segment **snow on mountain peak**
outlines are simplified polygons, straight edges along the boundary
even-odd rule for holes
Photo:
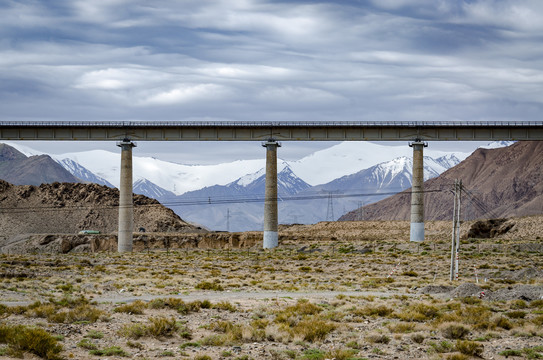
[[[258,171],[254,173],[246,175],[240,178],[236,181],[236,184],[243,187],[247,186],[262,176],[265,175],[265,169],[263,168]]]
[[[367,169],[379,164],[391,161],[390,159],[395,159],[403,157],[410,159],[412,158],[412,150],[407,144],[403,145],[383,145],[370,142],[358,141],[356,142],[343,142],[323,150],[318,151],[302,159],[295,161],[289,163],[294,173],[306,182],[312,185],[323,184],[346,175],[353,174],[363,169]],[[433,158],[438,158],[450,154],[450,152],[435,150],[428,148],[424,150],[424,154]],[[457,158],[465,159],[470,153],[454,152]]]
[[[495,141],[483,146],[478,147],[484,149],[493,149],[505,147],[509,146],[515,143],[515,141]]]
[[[245,187],[251,184],[258,179],[263,176],[265,176],[265,168],[261,168],[256,172],[243,176],[234,182],[240,186]],[[287,170],[292,174],[292,170],[287,162],[283,160],[279,160],[277,166],[278,176],[283,172]]]

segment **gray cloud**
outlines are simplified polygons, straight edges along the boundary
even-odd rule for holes
[[[3,120],[278,120],[541,120],[543,72],[542,53],[543,4],[538,0],[391,1],[387,0],[332,2],[239,0],[235,1],[140,1],[116,0],[104,2],[80,0],[49,2],[12,0],[3,3],[0,13],[0,106]]]

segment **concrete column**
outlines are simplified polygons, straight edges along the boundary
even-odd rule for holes
[[[266,155],[266,169],[265,192],[264,215],[263,249],[267,249],[278,247],[278,216],[277,193],[277,148],[282,145],[271,138],[266,142],[261,145],[267,148]]]
[[[411,205],[411,216],[410,237],[410,241],[415,242],[424,242],[424,197],[423,188],[424,178],[423,155],[423,151],[424,147],[427,147],[427,144],[417,139],[412,143],[408,145],[413,148],[413,167],[412,182]]]
[[[133,245],[133,233],[134,229],[133,212],[133,197],[132,192],[133,188],[132,161],[132,148],[137,145],[128,139],[124,139],[123,141],[117,143],[117,146],[121,147],[120,187],[119,188],[120,193],[119,204],[119,218],[118,241],[118,252],[131,252]]]

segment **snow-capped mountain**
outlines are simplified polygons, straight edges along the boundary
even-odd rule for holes
[[[402,191],[411,186],[412,158],[400,157],[389,161],[381,163],[353,174],[347,175],[322,185],[311,186],[296,176],[289,165],[285,162],[278,164],[279,222],[284,223],[313,223],[331,218],[336,219],[343,213],[359,207],[361,203],[365,204],[378,201],[392,194]],[[213,229],[236,231],[261,229],[263,218],[263,200],[265,180],[265,173],[262,169],[255,173],[247,175],[225,186],[217,185],[186,193],[175,198],[161,199],[164,203],[181,204],[171,207],[189,221],[202,224]],[[426,156],[424,162],[425,179],[433,178],[461,161],[454,155],[447,155],[436,159]],[[330,213],[329,204],[329,192],[339,195],[332,195],[332,206],[336,209],[334,213]]]
[[[150,157],[138,157],[136,147],[133,151],[133,180],[146,179],[158,186],[177,195],[215,185],[226,185],[242,178],[246,175],[255,173],[265,167],[265,152],[262,153],[262,159],[256,160],[240,160],[227,163],[211,165],[183,165],[164,161]],[[278,165],[284,162],[288,164],[294,174],[310,185],[316,185],[326,183],[338,178],[402,156],[412,157],[412,149],[406,145],[399,146],[388,146],[367,142],[344,142],[312,154],[296,161],[287,161],[279,160]],[[120,152],[100,150],[51,155],[57,162],[68,164],[67,159],[77,163],[81,166],[114,186],[119,186]],[[425,155],[436,159],[452,153],[436,151],[430,148],[425,148]],[[20,144],[12,144],[15,148],[27,155],[36,155],[41,153]],[[454,155],[461,161],[470,154],[456,151]],[[242,180],[252,182],[250,177]],[[70,166],[66,166],[67,170],[71,171]]]
[[[402,156],[393,160],[381,163],[367,169],[362,170],[354,174],[348,175],[334,180],[326,184],[316,186],[311,189],[315,190],[326,189],[331,190],[350,191],[369,190],[376,191],[399,192],[411,187],[412,175],[412,158]],[[455,155],[448,155],[436,159],[426,156],[424,158],[424,179],[427,180],[436,176],[461,162]]]
[[[373,166],[401,157],[411,158],[413,154],[413,150],[407,144],[399,146],[384,145],[368,142],[343,142],[326,149],[318,151],[297,161],[289,162],[289,164],[295,174],[311,185],[315,185],[327,183],[343,176],[353,174],[363,169],[367,169]],[[434,150],[429,147],[424,149],[425,156],[435,159],[453,155],[459,160],[463,160],[471,153],[461,152],[447,152]]]
[[[201,224],[213,229],[234,231],[253,230],[260,230],[263,219],[263,205],[265,190],[265,172],[263,168],[258,171],[244,176],[226,185],[216,185],[189,192],[175,197],[163,197],[158,200],[166,204],[172,204],[170,207],[188,221]],[[295,175],[286,162],[280,162],[278,166],[278,172],[277,177],[279,202],[283,198],[293,195],[311,187],[311,186]]]
[[[134,149],[133,164],[133,175],[134,181],[145,179],[165,190],[170,191],[178,195],[191,191],[218,184],[225,185],[247,174],[261,169],[264,165],[264,160],[243,160],[213,165],[183,165],[169,162],[150,157],[138,157]],[[55,155],[55,159],[69,159],[78,163],[95,174],[105,179],[115,186],[119,187],[120,177],[120,154],[103,150],[95,150],[82,152]]]
[[[176,196],[174,193],[164,189],[146,179],[138,179],[133,185],[133,193],[138,194],[144,195],[152,198],[157,199]]]
[[[297,161],[278,161],[279,222],[292,222],[309,223],[338,217],[342,213],[353,209],[364,203],[375,202],[388,194],[401,191],[411,186],[412,150],[407,144],[400,146],[388,146],[365,142],[344,142],[316,152]],[[249,230],[261,230],[265,175],[265,152],[261,160],[242,160],[214,165],[183,165],[164,161],[149,157],[138,157],[136,147],[133,158],[134,180],[134,192],[156,198],[172,207],[178,214],[188,221],[200,223],[212,229]],[[119,184],[120,153],[100,150],[51,156],[74,175],[89,181],[95,176],[94,181],[115,186]],[[467,157],[468,153],[453,153],[433,150],[425,148],[425,179],[435,177]],[[335,214],[331,215],[327,191],[338,191],[344,193],[334,198]],[[24,146],[24,153],[40,153]],[[288,198],[296,194],[296,201]]]
[[[216,185],[185,193],[175,197],[176,201],[190,200],[192,202],[203,201],[201,202],[215,203],[219,201],[234,201],[242,199],[263,199],[265,191],[265,172],[263,168],[258,171],[242,177],[226,185]],[[278,196],[293,195],[301,191],[311,187],[311,186],[295,175],[285,161],[278,165],[278,172],[277,176],[278,186]]]
[[[480,146],[480,148],[487,149],[495,149],[505,147],[507,147],[515,143],[515,141],[496,141],[494,142],[493,142],[483,146]]]
[[[105,185],[109,187],[115,187],[105,179],[101,177],[96,175],[78,163],[68,158],[61,159],[53,157],[53,159],[67,170],[73,175],[78,178],[86,182],[94,183],[102,185]]]

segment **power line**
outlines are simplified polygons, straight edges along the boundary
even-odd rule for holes
[[[494,210],[488,206],[479,198],[475,196],[472,191],[469,190],[464,187],[462,187],[462,189],[463,193],[467,195],[471,202],[485,214],[489,214],[491,218],[497,218],[498,216]]]
[[[237,204],[235,203],[261,203],[265,202],[265,197],[261,196],[253,197],[222,198],[214,199],[210,197],[202,198],[198,198],[154,204],[134,204],[134,208],[140,207],[167,206],[165,207],[178,206],[207,205]],[[117,204],[114,205],[90,206],[71,205],[57,206],[43,206],[13,207],[4,207],[0,208],[0,213],[18,213],[31,212],[54,211],[76,211],[110,209],[115,209],[120,206]],[[281,201],[293,201],[312,200],[325,199],[329,198],[329,194],[313,194],[315,195],[283,196]],[[384,192],[382,193],[365,193],[343,194],[335,194],[334,198],[368,197],[378,195],[381,196],[388,196],[398,194],[398,192]],[[432,190],[425,190],[421,192],[428,193],[443,192],[443,189],[436,189]]]

